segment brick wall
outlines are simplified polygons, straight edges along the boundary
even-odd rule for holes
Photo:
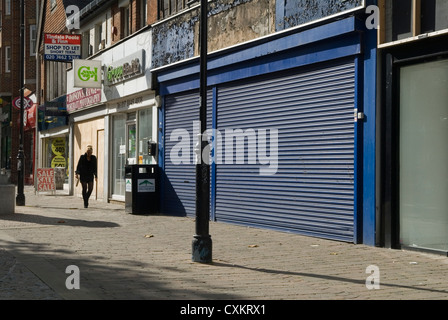
[[[2,73],[1,92],[11,92],[11,100],[20,96],[21,80],[20,70],[21,60],[20,21],[20,1],[11,1],[11,15],[7,16],[3,15],[2,40]],[[25,87],[34,93],[36,89],[35,81],[36,75],[36,63],[35,56],[30,56],[30,24],[36,24],[36,0],[25,0],[25,12],[24,31],[25,35],[24,64],[24,75]],[[16,108],[12,107],[11,130],[11,181],[17,184],[17,157],[20,139],[20,110]],[[25,176],[32,174],[31,165],[33,158],[31,152],[31,139],[25,139],[25,133],[23,138],[25,154]],[[4,56],[4,47],[11,46],[11,54],[10,73],[5,73]]]
[[[111,8],[112,16],[112,24],[114,28],[114,31],[112,35],[112,44],[113,44],[120,40],[121,36],[121,8],[118,7],[118,0],[117,2],[113,4]]]
[[[148,25],[155,23],[157,20],[158,15],[157,13],[158,9],[158,5],[157,0],[147,0],[147,8],[148,12],[147,19],[147,24],[150,24]]]
[[[66,14],[64,5],[62,0],[58,0],[56,5],[52,10],[50,6],[50,1],[47,1],[44,10],[45,17],[42,36],[43,38],[43,33],[67,33],[66,22]],[[45,102],[46,92],[46,83],[45,62],[42,55],[43,53],[43,39],[41,39],[42,43],[40,49],[41,56],[40,67],[40,103],[38,104],[43,104]]]

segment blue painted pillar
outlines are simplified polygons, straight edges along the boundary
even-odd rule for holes
[[[377,29],[368,30],[366,27],[364,35],[364,71],[363,80],[364,84],[363,103],[365,118],[363,125],[363,206],[363,243],[372,246],[376,245],[376,226],[377,222],[376,215],[376,136],[377,117],[376,115],[377,105]],[[377,1],[366,1],[367,5],[377,5]]]

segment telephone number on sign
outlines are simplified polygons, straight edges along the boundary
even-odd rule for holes
[[[44,59],[47,60],[57,60],[70,61],[74,59],[79,59],[82,57],[79,55],[58,55],[46,54],[48,55],[44,55]]]

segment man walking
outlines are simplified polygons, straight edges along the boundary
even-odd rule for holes
[[[84,202],[84,207],[88,209],[88,201],[91,194],[93,190],[94,180],[97,181],[97,158],[93,154],[93,149],[92,145],[88,145],[87,149],[85,154],[81,155],[75,172],[76,176],[75,177],[80,180],[82,187],[82,194]]]

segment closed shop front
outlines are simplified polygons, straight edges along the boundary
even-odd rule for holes
[[[75,171],[81,155],[85,153],[87,149],[87,145],[92,145],[93,149],[93,153],[97,158],[97,177],[99,182],[103,181],[105,172],[104,173],[105,134],[104,118],[100,117],[77,122],[74,123],[74,157],[73,162]],[[93,193],[92,191],[91,199],[99,200],[103,200],[104,188],[103,183],[95,183]],[[82,197],[82,187],[80,183],[75,189],[74,192],[75,196]]]
[[[232,86],[224,86],[218,90],[217,128],[220,133],[235,131],[244,132],[245,148],[240,151],[235,144],[232,149],[226,145],[222,148],[226,160],[230,149],[237,156],[244,151],[244,161],[233,161],[216,167],[216,220],[276,228],[308,234],[352,241],[354,226],[354,181],[355,143],[353,113],[355,104],[354,97],[354,62],[343,61],[308,69],[293,70],[289,75],[277,75],[259,78],[250,82],[244,81]],[[251,138],[256,144],[253,149],[257,159],[250,164]]]
[[[315,46],[301,46],[301,33],[293,34],[254,46],[252,59],[246,47],[239,64],[228,64],[235,52],[212,58],[209,67],[208,128],[215,128],[210,142],[212,158],[211,169],[210,211],[212,220],[298,233],[306,235],[359,243],[363,227],[360,194],[362,179],[359,173],[363,162],[359,146],[362,141],[361,123],[363,103],[360,91],[363,60],[360,48],[361,39],[357,32],[347,32],[345,36],[337,39],[329,35],[327,41],[316,42]],[[173,70],[156,70],[163,98],[163,138],[164,158],[161,164],[164,174],[162,189],[162,212],[166,214],[195,216],[195,174],[194,155],[195,136],[199,130],[195,123],[199,118],[199,94],[197,90],[192,91],[196,80],[186,75],[196,66],[187,64],[179,67],[179,79]],[[354,20],[348,19],[318,28],[317,34],[324,34],[324,29],[355,28]],[[296,43],[282,52],[271,54],[269,49],[262,55],[263,48],[288,46],[292,43]]]
[[[386,27],[380,45],[382,60],[382,102],[383,135],[381,150],[383,155],[381,175],[382,223],[382,244],[388,247],[429,251],[446,255],[448,251],[448,172],[447,168],[448,150],[446,139],[448,135],[447,119],[448,115],[448,1],[402,1],[398,3],[387,3],[383,21]],[[400,14],[406,8],[408,15]]]
[[[194,122],[199,120],[198,92],[179,95],[168,96],[165,101],[166,108],[165,119],[165,129],[167,134],[165,140],[165,152],[164,156],[166,165],[162,182],[163,193],[162,200],[162,211],[181,216],[194,216],[195,212],[195,187],[196,183],[195,166],[193,160],[192,140],[184,141],[185,145],[182,151],[187,154],[181,155],[177,154],[172,157],[171,153],[175,147],[179,142],[176,136],[176,129],[182,129],[184,133],[189,133],[180,138],[193,137],[194,127]],[[170,161],[174,156],[179,157],[181,161]]]

